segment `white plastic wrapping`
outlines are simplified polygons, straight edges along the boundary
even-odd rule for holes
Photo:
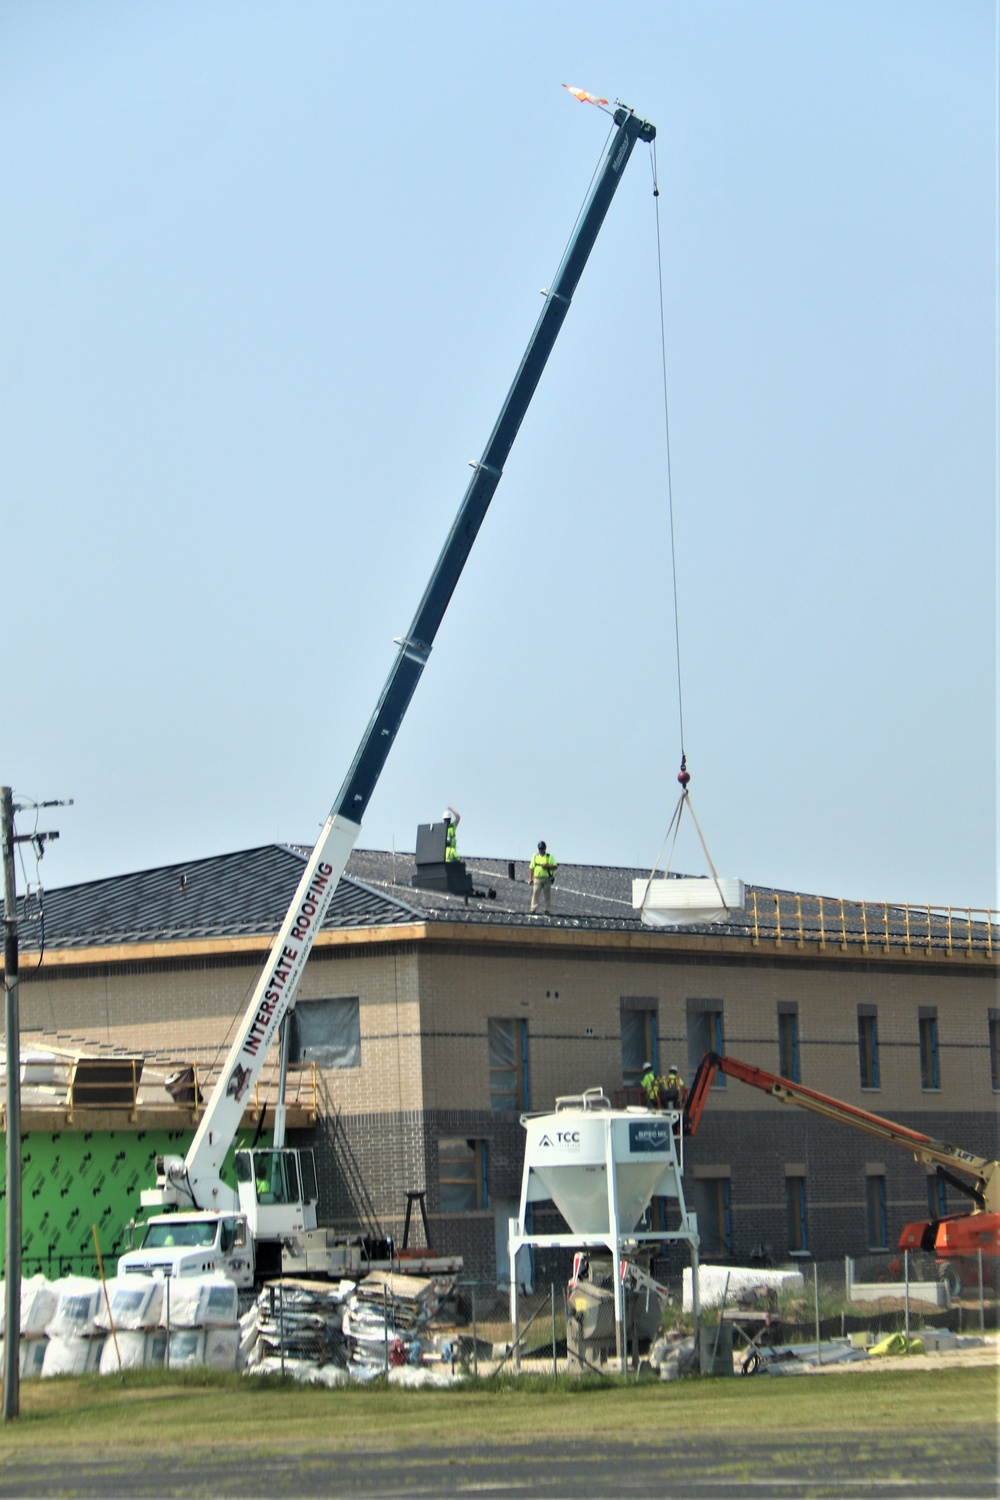
[[[55,1310],[47,1326],[48,1336],[62,1339],[85,1338],[93,1334],[97,1327],[97,1318],[102,1306],[103,1298],[101,1283],[95,1279],[76,1276],[62,1278],[53,1287],[56,1297]]]
[[[205,1328],[236,1328],[239,1318],[238,1291],[234,1283],[223,1275],[177,1278],[170,1283],[170,1329]],[[160,1318],[161,1325],[166,1325],[166,1302],[164,1298]]]
[[[121,1331],[116,1338],[110,1335],[105,1339],[100,1362],[101,1375],[118,1374],[119,1368],[126,1370],[160,1366],[164,1365],[166,1346],[166,1334],[161,1330],[149,1331]]]
[[[40,1274],[22,1280],[20,1306],[21,1338],[25,1339],[43,1336],[56,1311],[57,1297],[56,1287]]]
[[[98,1328],[109,1331],[112,1324],[116,1330],[135,1331],[154,1329],[159,1326],[164,1299],[164,1287],[161,1281],[146,1276],[120,1276],[107,1281],[107,1304],[102,1296],[96,1322]],[[111,1312],[109,1321],[108,1304]]]
[[[43,1378],[64,1375],[80,1375],[100,1371],[104,1339],[101,1335],[91,1337],[49,1338],[46,1342],[41,1373]]]

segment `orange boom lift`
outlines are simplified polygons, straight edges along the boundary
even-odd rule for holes
[[[708,1053],[701,1060],[684,1109],[684,1134],[696,1133],[716,1072],[735,1078],[786,1104],[797,1106],[865,1133],[907,1151],[920,1163],[935,1166],[939,1176],[973,1201],[970,1211],[905,1224],[898,1242],[900,1250],[933,1252],[939,1259],[941,1276],[957,1289],[963,1279],[951,1261],[980,1253],[994,1262],[993,1278],[996,1282],[1000,1266],[1000,1163],[977,1156],[951,1143],[938,1140],[730,1056]]]

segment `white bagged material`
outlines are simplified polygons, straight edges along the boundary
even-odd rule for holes
[[[125,1370],[164,1366],[166,1350],[166,1334],[161,1330],[147,1331],[123,1331],[114,1336],[109,1335],[105,1340],[100,1363],[100,1374],[105,1375],[118,1373],[119,1369]]]
[[[104,1341],[101,1335],[92,1337],[50,1337],[46,1342],[41,1373],[43,1378],[64,1375],[77,1375],[99,1372]]]
[[[116,1330],[133,1331],[151,1330],[159,1326],[164,1298],[164,1283],[151,1277],[132,1275],[112,1278],[107,1283],[107,1302],[102,1295],[99,1311],[95,1320],[97,1328],[110,1331],[112,1324]],[[108,1310],[110,1304],[110,1320]]]
[[[19,1360],[20,1377],[26,1379],[39,1378],[42,1374],[47,1342],[45,1336],[36,1338],[22,1339],[20,1343]]]
[[[69,1275],[52,1285],[56,1296],[56,1306],[48,1327],[49,1336],[62,1339],[87,1338],[95,1332],[103,1298],[101,1283],[95,1279]]]
[[[21,1339],[43,1336],[56,1310],[57,1296],[55,1287],[41,1274],[22,1280],[20,1305]]]
[[[178,1278],[172,1281],[170,1289],[170,1328],[175,1329],[219,1327],[234,1328],[239,1322],[238,1293],[235,1283],[221,1275]],[[161,1310],[161,1324],[166,1324],[166,1301]]]
[[[801,1273],[794,1271],[788,1272],[749,1267],[722,1267],[701,1265],[699,1269],[699,1300],[702,1308],[718,1307],[722,1304],[724,1293],[730,1305],[739,1296],[760,1287],[781,1293],[787,1291],[800,1292],[805,1285]],[[691,1267],[683,1270],[683,1312],[693,1311]]]
[[[198,1329],[182,1329],[171,1332],[169,1336],[169,1363],[171,1369],[194,1368],[205,1364],[205,1331]]]
[[[223,1370],[236,1370],[240,1343],[240,1333],[238,1328],[212,1328],[205,1330],[204,1340],[204,1362],[209,1368]]]

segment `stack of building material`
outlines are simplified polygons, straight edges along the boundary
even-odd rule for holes
[[[788,1293],[801,1294],[804,1288],[802,1273],[795,1271],[789,1272],[749,1267],[732,1267],[700,1265],[698,1276],[699,1301],[702,1309],[718,1307],[725,1300],[732,1303],[761,1288],[780,1296]],[[682,1310],[690,1313],[693,1309],[691,1267],[683,1269]]]
[[[55,1311],[46,1328],[47,1340],[40,1374],[46,1378],[57,1375],[90,1373],[99,1370],[104,1341],[104,1333],[98,1322],[102,1304],[102,1290],[100,1282],[89,1278],[67,1277],[54,1284],[53,1290],[57,1293]]]
[[[419,1364],[423,1353],[431,1347],[428,1325],[440,1306],[446,1287],[431,1279],[375,1271],[360,1283],[348,1301],[343,1320],[343,1333],[355,1343],[351,1359],[352,1374],[363,1379],[385,1373],[387,1369]]]
[[[164,1366],[166,1354],[167,1332],[160,1326],[164,1307],[164,1282],[143,1276],[123,1276],[110,1279],[106,1284],[107,1298],[103,1299],[96,1318],[97,1325],[106,1335],[100,1366],[101,1374],[114,1374],[121,1370]]]
[[[350,1348],[342,1331],[344,1302],[356,1288],[353,1282],[343,1281],[337,1285],[315,1280],[290,1279],[264,1287],[254,1307],[241,1322],[241,1350],[246,1366],[258,1373],[286,1373],[301,1378],[312,1378],[318,1370],[345,1371],[350,1361]]]
[[[19,1370],[22,1377],[28,1378],[41,1375],[46,1347],[46,1329],[56,1310],[57,1295],[52,1285],[41,1275],[21,1280]],[[4,1334],[5,1307],[4,1284],[0,1281],[0,1334]],[[3,1339],[0,1337],[0,1357],[3,1353]]]
[[[170,1283],[169,1342],[168,1358],[171,1369],[205,1365],[213,1369],[236,1370],[240,1340],[238,1309],[238,1292],[235,1284],[223,1275],[219,1274],[177,1279]],[[165,1298],[161,1323],[167,1323]]]

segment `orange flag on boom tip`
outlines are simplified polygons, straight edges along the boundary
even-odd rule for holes
[[[563,84],[562,86],[576,98],[581,102],[588,102],[600,107],[604,107],[608,105],[608,99],[600,98],[584,90],[575,88],[569,85]]]

